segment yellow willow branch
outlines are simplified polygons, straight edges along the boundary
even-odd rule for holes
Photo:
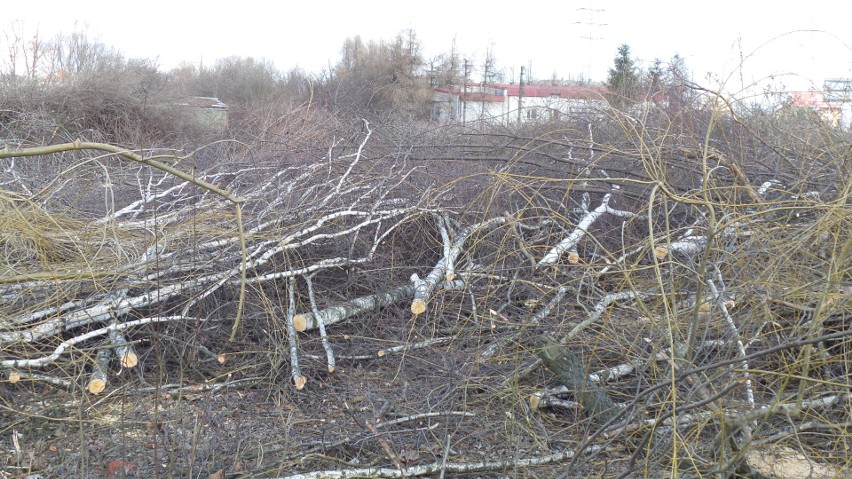
[[[247,253],[241,209],[241,204],[245,202],[244,198],[235,196],[232,192],[205,181],[153,158],[146,158],[128,149],[105,143],[82,142],[78,139],[73,142],[46,146],[0,151],[0,159],[19,157],[27,157],[40,156],[69,151],[92,150],[107,152],[162,171],[172,175],[222,197],[234,204],[241,250],[241,275],[239,301],[235,320],[230,339],[234,339],[241,320],[244,306],[246,285]]]

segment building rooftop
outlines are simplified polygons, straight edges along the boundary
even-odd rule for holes
[[[819,91],[801,91],[791,93],[791,99],[794,106],[816,108],[840,108],[842,104],[838,103],[826,101],[824,93]]]
[[[227,110],[229,109],[228,105],[222,102],[216,97],[203,97],[199,96],[197,97],[190,97],[178,103],[178,105],[200,108],[205,108],[221,110]]]
[[[514,96],[535,97],[554,97],[579,100],[601,100],[606,90],[602,88],[575,86],[557,86],[533,84],[529,85],[480,83],[468,83],[466,92],[468,96],[484,96],[485,101],[494,101],[494,97]],[[435,88],[437,92],[460,94],[462,90],[462,86],[455,86],[448,88]]]

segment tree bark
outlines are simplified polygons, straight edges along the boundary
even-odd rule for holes
[[[622,410],[606,393],[601,387],[590,382],[583,363],[569,348],[550,338],[542,338],[541,343],[540,357],[548,369],[555,373],[568,389],[573,392],[576,399],[583,407],[589,416],[599,423],[604,424],[616,419],[621,416]]]
[[[340,322],[350,317],[366,311],[378,309],[413,297],[415,289],[414,284],[407,284],[391,290],[357,298],[339,305],[328,307],[320,311],[322,322],[326,326]],[[293,321],[295,329],[300,332],[304,332],[318,328],[319,324],[316,317],[313,313],[296,314]]]

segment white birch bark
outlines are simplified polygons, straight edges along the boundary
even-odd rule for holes
[[[367,311],[374,310],[411,298],[414,293],[414,285],[407,284],[388,291],[360,297],[338,305],[328,307],[316,313],[305,313],[295,315],[294,320],[295,329],[300,332],[308,331],[319,328],[320,321],[326,326],[336,324],[353,316]]]
[[[117,330],[113,329],[109,333],[110,342],[114,348],[115,354],[123,368],[134,368],[138,363],[138,357],[133,346],[129,344],[124,335]],[[115,320],[112,324],[118,324]]]
[[[414,284],[414,297],[410,309],[413,314],[418,315],[426,312],[427,304],[438,284],[444,278],[446,271],[446,258],[442,257],[436,265],[424,279],[421,279],[415,275],[411,277]]]
[[[691,256],[700,252],[703,250],[706,244],[706,237],[704,236],[690,235],[692,236],[686,236],[680,239],[664,245],[657,245],[654,252],[657,258],[661,260],[663,259],[672,252],[676,252],[685,256]]]
[[[726,323],[734,338],[737,348],[738,354],[744,358],[747,354],[737,327],[726,305],[725,298],[720,293],[713,280],[708,280],[707,284],[714,297],[716,305],[721,311]],[[740,366],[744,369],[743,376],[747,400],[753,410],[755,407],[755,400],[753,386],[749,372],[750,367],[747,360],[743,360]],[[721,284],[721,272],[717,269],[717,273],[719,273]]]
[[[508,219],[504,216],[498,216],[462,229],[456,235],[450,247],[445,249],[445,254],[425,278],[421,279],[415,275],[412,276],[412,281],[415,285],[414,299],[411,305],[411,312],[416,315],[421,314],[426,311],[426,307],[439,283],[445,280],[452,280],[447,277],[448,264],[454,264],[462,253],[465,242],[472,233],[504,224]],[[453,266],[453,279],[455,275]]]
[[[335,359],[333,350],[328,340],[324,322],[322,315],[318,309],[314,292],[312,277],[307,275],[304,279],[305,279],[308,291],[310,306],[317,323],[320,332],[322,343],[327,355],[327,368],[329,373],[333,373],[335,369]],[[293,321],[294,327],[297,323],[296,316],[294,316]],[[297,332],[299,329],[297,326],[296,328]]]
[[[21,359],[10,359],[0,361],[0,367],[13,368],[23,368],[42,367],[55,361],[70,347],[93,338],[107,335],[112,331],[120,331],[146,324],[170,321],[183,320],[187,320],[204,321],[200,318],[190,318],[183,316],[167,316],[165,317],[151,317],[130,321],[123,323],[117,323],[82,334],[68,339],[59,344],[51,354],[39,358]]]
[[[285,476],[279,476],[279,479],[340,479],[362,477],[389,478],[400,478],[421,476],[438,473],[443,470],[449,473],[468,473],[494,471],[513,470],[517,468],[555,463],[571,459],[577,454],[572,450],[566,450],[561,452],[535,457],[513,459],[507,460],[485,461],[465,463],[450,463],[438,462],[422,465],[398,468],[371,467],[317,471]],[[589,453],[597,452],[603,447],[596,445],[585,447],[584,452]]]
[[[295,292],[295,279],[291,277],[287,281],[288,293],[288,305],[286,326],[290,350],[290,357],[291,377],[297,390],[303,389],[308,379],[302,375],[299,365],[298,352],[298,340],[293,323],[295,312],[295,303],[296,299]]]
[[[592,211],[587,211],[581,219],[573,231],[550,250],[538,263],[539,266],[544,265],[555,264],[564,253],[574,250],[580,241],[588,232],[588,228],[596,221],[605,214],[610,214],[621,217],[637,217],[637,215],[631,212],[613,209],[609,205],[612,194],[606,194],[603,198],[600,205]]]
[[[108,382],[108,364],[113,352],[111,348],[105,348],[98,351],[93,366],[93,371],[88,382],[87,389],[91,394],[97,395],[104,391]]]

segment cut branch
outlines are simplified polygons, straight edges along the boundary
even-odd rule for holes
[[[316,300],[313,287],[313,282],[311,276],[306,276],[305,279],[307,287],[310,305],[315,319],[316,319],[319,329],[323,346],[326,352],[327,358],[327,368],[329,373],[333,373],[335,369],[335,359],[333,350],[328,340],[322,314],[320,312],[316,304]],[[293,320],[294,327],[297,323],[302,323],[303,321],[298,321],[294,315]],[[295,330],[300,330],[297,326]]]
[[[448,270],[448,265],[454,265],[463,251],[464,243],[472,233],[492,228],[507,221],[507,217],[499,216],[464,228],[457,234],[449,248],[445,248],[446,253],[437,263],[424,280],[415,275],[411,276],[415,286],[414,300],[411,305],[411,312],[416,315],[421,314],[426,311],[426,307],[439,283],[444,280],[451,281],[455,276],[455,266]],[[447,271],[452,271],[451,278],[447,276]]]
[[[330,306],[316,313],[306,313],[294,315],[293,324],[297,331],[302,332],[317,329],[321,321],[326,326],[341,322],[353,316],[367,311],[376,310],[411,298],[414,293],[414,285],[407,284],[389,291],[363,296],[335,306]]]
[[[295,289],[295,279],[291,277],[287,281],[288,295],[288,305],[286,326],[289,344],[290,354],[291,377],[297,390],[303,389],[307,380],[301,373],[298,356],[298,340],[295,329],[293,325],[295,313],[295,304],[296,300]]]
[[[203,318],[188,318],[184,316],[169,316],[165,317],[149,317],[118,324],[118,323],[82,334],[64,341],[55,348],[54,352],[47,356],[33,359],[13,359],[0,361],[0,366],[8,368],[33,367],[42,367],[58,359],[66,349],[79,343],[92,338],[101,336],[108,335],[110,331],[119,331],[146,324],[180,320],[192,319],[198,321],[203,321]]]
[[[97,395],[104,391],[108,381],[108,364],[113,352],[111,348],[105,348],[98,351],[93,366],[93,370],[87,388],[90,393]]]
[[[109,333],[110,341],[115,350],[115,354],[119,359],[120,363],[123,368],[134,368],[138,363],[138,357],[132,345],[128,343],[124,335],[116,330],[111,330]]]
[[[466,473],[515,470],[519,468],[556,463],[570,459],[575,456],[575,452],[571,450],[565,451],[542,456],[499,461],[487,461],[468,463],[450,463],[438,462],[424,465],[405,467],[400,469],[376,467],[329,470],[304,473],[287,476],[280,476],[280,479],[338,479],[361,477],[394,478],[412,477],[438,473],[443,470],[449,473]],[[597,446],[585,448],[585,452],[595,452],[601,448]]]
[[[563,254],[574,250],[580,241],[588,232],[588,228],[604,214],[611,214],[621,217],[636,217],[635,213],[614,209],[609,206],[612,194],[608,193],[603,198],[600,205],[596,209],[586,212],[572,232],[555,246],[539,261],[539,265],[555,264]]]

